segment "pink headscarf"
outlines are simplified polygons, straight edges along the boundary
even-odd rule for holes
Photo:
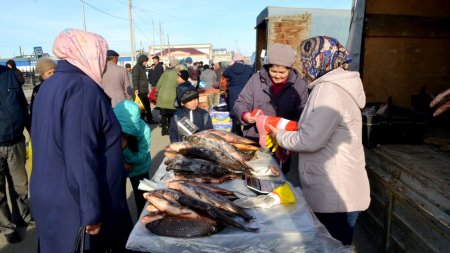
[[[107,42],[100,36],[94,33],[84,31],[77,29],[66,29],[57,36],[53,46],[53,53],[60,59],[66,60],[73,65],[77,67],[94,80],[97,84],[101,86],[101,80],[106,64],[106,54],[108,47]]]

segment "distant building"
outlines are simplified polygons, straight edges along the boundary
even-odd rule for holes
[[[191,44],[169,45],[171,46],[165,45],[149,46],[149,59],[156,55],[160,57],[160,61],[165,62],[163,63],[168,63],[170,58],[174,58],[180,60],[184,59],[187,57],[191,57],[193,60],[193,62],[203,61],[204,63],[208,63],[212,60],[213,54],[213,48],[212,44],[208,43],[209,44]]]
[[[228,51],[224,48],[220,48],[218,49],[213,49],[213,53],[212,62],[216,63],[220,62],[227,63],[227,64],[231,62],[232,58],[232,53]]]

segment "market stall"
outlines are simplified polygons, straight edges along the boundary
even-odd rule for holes
[[[141,221],[137,222],[128,239],[127,248],[131,250],[146,252],[297,252],[350,252],[350,248],[344,246],[339,242],[331,237],[326,230],[317,220],[303,198],[301,190],[292,187],[296,200],[295,204],[282,204],[265,209],[261,208],[250,209],[250,213],[256,218],[247,226],[259,228],[259,232],[249,232],[237,228],[227,227],[221,231],[211,236],[195,238],[175,238],[155,235],[149,231]],[[219,185],[223,188],[239,192],[242,196],[255,194],[247,188],[244,179],[235,179]],[[173,177],[173,173],[166,171],[166,165],[162,163],[153,177],[151,181],[163,188],[164,181]],[[281,174],[276,180],[285,180]],[[145,215],[147,211],[144,209],[140,217]]]

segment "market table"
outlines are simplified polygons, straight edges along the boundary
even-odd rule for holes
[[[332,238],[321,223],[315,217],[309,207],[305,202],[300,188],[293,189],[297,202],[293,204],[278,205],[267,209],[256,208],[249,211],[255,217],[254,221],[246,225],[259,228],[259,232],[255,233],[235,228],[227,227],[221,231],[211,236],[196,238],[174,238],[155,235],[146,229],[143,223],[138,219],[129,237],[126,248],[132,250],[146,252],[165,252],[169,253],[190,252],[259,252],[281,252],[285,253],[316,252],[351,252],[350,247],[345,247],[338,241]],[[244,180],[236,179],[222,185],[225,188],[236,190],[247,195],[250,190],[245,187]],[[166,171],[166,166],[162,163],[153,177],[152,181],[161,185],[165,178],[170,177],[170,173]],[[147,213],[144,208],[141,217]]]

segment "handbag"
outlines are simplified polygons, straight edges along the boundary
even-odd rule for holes
[[[151,91],[148,96],[148,98],[152,105],[156,105],[157,100],[156,87],[155,85],[154,87],[152,87]]]
[[[86,232],[86,228],[85,226],[81,226],[78,231],[71,253],[84,253],[84,244]]]
[[[114,252],[111,249],[107,247],[101,237],[99,238],[100,240],[101,245],[102,249],[90,250],[85,250],[85,244],[86,228],[85,226],[81,226],[78,231],[71,253],[94,253],[92,252],[101,253],[110,253]],[[96,235],[99,236],[101,235]]]
[[[137,93],[136,93],[134,101],[139,107],[141,111],[142,112],[146,112],[146,110],[140,98]]]

